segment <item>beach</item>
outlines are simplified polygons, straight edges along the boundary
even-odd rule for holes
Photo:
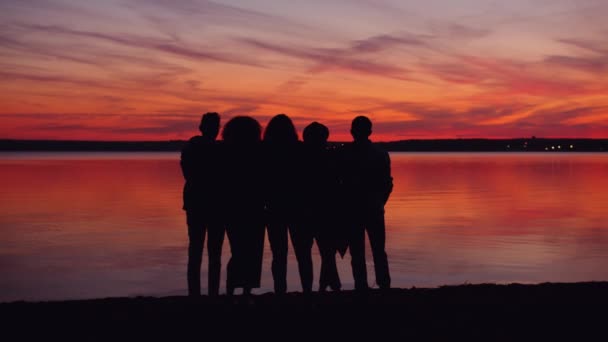
[[[173,297],[143,297],[44,302],[16,302],[0,304],[0,316],[6,333],[24,340],[43,338],[47,340],[175,340],[183,339],[210,340],[333,340],[427,340],[472,340],[505,341],[526,339],[545,340],[559,338],[582,340],[605,335],[604,325],[608,300],[608,282],[589,282],[585,283],[549,283],[534,285],[511,284],[507,285],[485,284],[403,289],[373,290],[363,293],[351,291],[305,295],[296,292],[281,296],[270,293],[248,297],[228,296],[191,298],[179,296]]]

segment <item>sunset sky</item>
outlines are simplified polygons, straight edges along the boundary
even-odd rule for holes
[[[1,0],[0,11],[0,138],[49,139],[127,140],[186,139],[195,134],[201,114],[210,110],[222,113],[224,122],[234,115],[252,115],[264,125],[273,114],[286,113],[292,117],[300,131],[313,119],[330,126],[332,140],[347,140],[349,123],[355,115],[369,115],[374,122],[374,140],[420,139],[429,138],[578,137],[608,138],[608,1],[604,0],[415,0],[320,0],[292,1],[244,0],[125,0],[81,1]]]

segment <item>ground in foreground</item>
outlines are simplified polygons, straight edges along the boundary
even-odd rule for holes
[[[605,327],[608,310],[608,282],[523,285],[469,285],[441,287],[436,289],[408,289],[374,290],[364,293],[349,291],[308,295],[294,293],[281,296],[270,294],[248,297],[239,296],[210,298],[205,296],[195,300],[184,297],[153,298],[149,297],[100,299],[75,301],[30,303],[24,302],[0,304],[0,321],[4,327],[4,336],[14,336],[18,340],[43,338],[47,340],[173,340],[189,338],[200,340],[319,340],[348,340],[361,341],[412,338],[416,340],[486,340],[491,341],[567,339],[578,340],[606,336],[608,332]]]

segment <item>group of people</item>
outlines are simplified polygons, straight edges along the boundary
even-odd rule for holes
[[[365,253],[365,233],[367,232],[373,256],[376,284],[381,288],[390,288],[390,278],[385,243],[384,207],[393,188],[389,155],[371,143],[372,123],[366,116],[358,116],[352,122],[351,131],[354,141],[338,148],[328,147],[329,129],[316,121],[304,128],[301,142],[292,121],[285,113],[274,116],[263,131],[258,121],[248,116],[237,116],[228,121],[221,132],[222,140],[217,140],[220,130],[220,115],[216,113],[203,114],[199,128],[202,134],[191,138],[182,150],[181,166],[185,182],[183,196],[188,228],[189,244],[187,277],[189,296],[200,296],[200,272],[205,238],[207,239],[208,269],[208,295],[213,296],[219,294],[222,246],[226,234],[230,246],[231,256],[227,264],[226,293],[231,296],[237,288],[242,288],[243,294],[250,294],[252,289],[260,287],[265,235],[267,231],[272,255],[272,273],[275,293],[280,294],[287,292],[287,259],[289,234],[295,252],[303,293],[310,293],[313,289],[313,265],[311,253],[315,240],[321,257],[319,291],[338,290],[342,288],[336,264],[336,252],[343,256],[349,249],[356,291],[368,289]]]

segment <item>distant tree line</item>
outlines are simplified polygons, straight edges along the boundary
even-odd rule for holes
[[[441,139],[419,140],[405,140],[390,142],[377,142],[381,147],[388,151],[417,152],[523,152],[527,151],[534,152],[608,152],[608,139],[563,139],[533,138],[503,139]],[[56,140],[14,140],[6,139],[0,141],[0,151],[126,151],[181,151],[186,142],[181,140],[165,141],[78,141]],[[331,142],[332,146],[339,146],[342,142]]]

